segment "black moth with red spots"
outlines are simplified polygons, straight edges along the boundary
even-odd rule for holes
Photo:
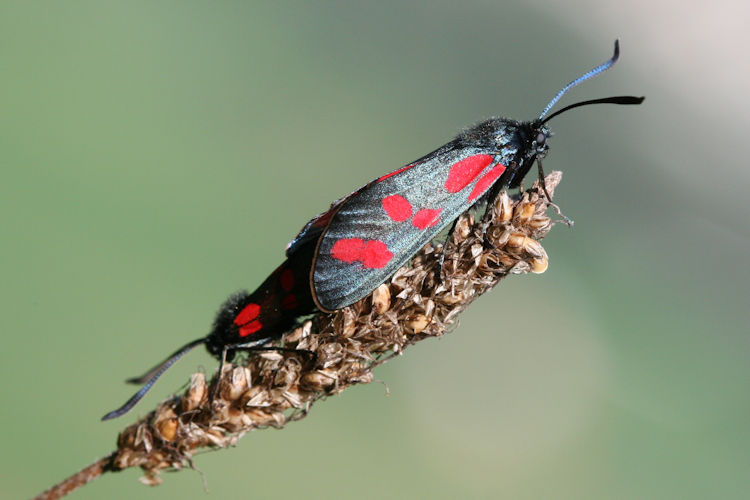
[[[315,306],[311,296],[309,283],[310,267],[315,247],[315,241],[309,241],[300,245],[296,252],[288,257],[254,292],[241,291],[233,295],[221,306],[209,335],[195,340],[183,346],[161,363],[139,377],[129,379],[128,383],[145,384],[128,401],[119,408],[103,416],[102,421],[118,417],[128,412],[148,391],[162,374],[182,356],[200,344],[204,344],[210,353],[220,359],[220,373],[226,359],[232,359],[235,352],[240,349],[256,349],[272,340],[276,339],[295,325],[299,318],[315,311]]]
[[[536,160],[542,180],[541,160],[548,152],[547,140],[551,134],[545,123],[553,116],[572,107],[594,103],[639,104],[644,99],[626,96],[589,101],[570,106],[544,120],[546,113],[569,88],[606,70],[616,62],[619,54],[618,42],[615,42],[615,53],[611,59],[573,81],[560,91],[537,120],[524,122],[503,118],[493,118],[473,126],[445,145],[404,167],[381,177],[334,204],[329,211],[310,222],[289,246],[287,255],[293,255],[297,244],[314,239],[318,241],[311,273],[312,297],[322,311],[332,311],[349,305],[364,297],[384,281],[462,213],[484,200],[494,198],[502,188],[517,188]]]
[[[315,244],[307,244],[278,267],[252,294],[242,291],[232,296],[223,304],[216,317],[212,331],[205,339],[204,343],[211,354],[220,357],[225,349],[235,350],[241,347],[249,347],[262,344],[279,336],[293,327],[300,316],[308,315],[316,309],[311,296],[309,282],[310,266]],[[231,351],[223,354],[231,356]]]
[[[329,210],[311,220],[287,246],[287,260],[268,277],[253,293],[241,292],[231,297],[221,308],[209,334],[186,345],[144,375],[128,381],[145,385],[121,407],[103,416],[104,420],[118,417],[131,409],[174,362],[197,345],[204,344],[210,353],[221,360],[221,365],[239,349],[259,349],[268,342],[279,338],[302,318],[318,309],[327,312],[347,306],[366,296],[465,211],[486,200],[492,201],[503,188],[517,188],[536,161],[542,181],[541,159],[548,153],[547,139],[552,135],[545,123],[566,110],[590,104],[641,104],[643,97],[619,96],[580,102],[566,107],[545,118],[552,106],[572,87],[609,69],[618,60],[619,48],[617,40],[613,57],[565,86],[550,102],[536,120],[525,122],[502,118],[492,118],[466,130],[453,140],[423,157],[391,173],[382,176],[333,204]]]

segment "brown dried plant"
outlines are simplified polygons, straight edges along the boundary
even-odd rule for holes
[[[539,242],[555,223],[546,215],[550,204],[537,182],[514,201],[503,191],[481,221],[469,212],[459,218],[441,264],[442,246],[429,244],[416,255],[411,264],[399,269],[393,277],[359,302],[330,314],[319,313],[283,337],[284,351],[252,352],[241,363],[229,364],[207,384],[203,373],[194,374],[185,393],[162,402],[156,409],[122,431],[117,441],[117,450],[38,496],[40,500],[59,498],[107,471],[117,471],[138,466],[146,472],[142,482],[152,485],[161,484],[159,472],[164,469],[179,469],[190,466],[193,454],[201,448],[224,448],[235,444],[248,431],[267,427],[282,428],[289,422],[305,417],[314,403],[356,384],[373,382],[373,368],[402,353],[409,346],[426,338],[442,336],[454,326],[458,315],[475,299],[492,288],[508,274],[543,273],[549,264],[547,254]],[[551,194],[562,178],[561,172],[552,172],[546,178],[547,189]],[[212,409],[209,405],[209,396],[218,382]]]

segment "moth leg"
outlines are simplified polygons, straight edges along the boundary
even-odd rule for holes
[[[481,220],[482,222],[482,238],[484,246],[488,246],[489,243],[486,237],[486,230],[491,221],[492,215],[492,208],[495,204],[497,199],[504,188],[502,183],[498,182],[491,187],[487,194],[485,210]]]
[[[448,250],[448,246],[452,240],[453,235],[457,225],[459,218],[456,218],[453,222],[442,245],[442,250],[438,262],[438,283],[442,282],[443,278],[443,271],[445,256]]]
[[[223,372],[223,368],[226,362],[226,356],[230,346],[225,345],[222,350],[221,354],[219,367],[218,372],[218,376],[215,383],[210,395],[209,400],[209,407],[211,418],[212,420],[214,417],[213,409],[213,405],[220,383]]]
[[[255,346],[245,349],[250,352],[266,352],[271,351],[293,353],[302,354],[310,357],[312,361],[317,360],[317,353],[314,351],[306,349],[297,349],[289,348],[278,346]]]
[[[542,166],[541,158],[537,157],[538,172],[539,178],[539,182],[546,197],[549,205],[556,213],[562,220],[563,223],[572,228],[575,222],[569,218],[562,213],[558,205],[554,203],[547,189]]]

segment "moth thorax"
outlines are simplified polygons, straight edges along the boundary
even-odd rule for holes
[[[243,290],[232,295],[223,303],[216,315],[211,332],[206,338],[206,346],[210,353],[215,355],[220,354],[225,344],[230,343],[236,343],[237,327],[235,320],[239,314],[251,300],[251,294]]]

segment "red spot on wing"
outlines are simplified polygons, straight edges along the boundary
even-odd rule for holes
[[[261,306],[255,303],[251,303],[244,307],[242,311],[236,316],[233,322],[237,325],[242,325],[251,321],[255,319],[259,314],[261,310]]]
[[[368,268],[375,268],[379,269],[385,267],[394,255],[388,250],[387,246],[384,242],[377,240],[372,240],[367,242],[363,251],[361,259],[364,266]]]
[[[283,289],[288,292],[293,288],[294,284],[294,272],[290,269],[285,269],[282,273],[280,278],[280,282]]]
[[[507,168],[501,164],[497,164],[480,178],[474,187],[468,198],[470,202],[482,195],[497,179]]]
[[[255,320],[239,328],[239,337],[245,337],[257,332],[257,331],[261,330],[263,326],[259,320]]]
[[[289,294],[282,299],[282,308],[286,309],[287,310],[292,310],[297,308],[298,304],[297,297],[293,294]]]
[[[453,164],[450,169],[449,174],[444,186],[450,193],[455,193],[461,190],[470,184],[479,174],[484,168],[491,164],[494,160],[493,156],[481,154],[471,156]]]
[[[408,220],[412,214],[412,206],[402,195],[391,195],[383,198],[382,203],[383,208],[391,219],[397,222],[402,222]]]
[[[395,171],[385,175],[377,179],[377,182],[380,182],[388,178],[398,174],[414,166],[413,163],[412,165],[408,165],[401,168]]]
[[[362,239],[352,238],[348,238],[346,239],[339,239],[334,244],[331,251],[331,255],[336,259],[344,262],[351,263],[358,261],[362,253],[365,243]]]
[[[384,242],[377,240],[364,240],[356,238],[346,238],[335,241],[330,254],[336,259],[348,263],[361,262],[364,267],[373,269],[374,268],[380,269],[386,266],[393,256]]]
[[[442,209],[422,209],[417,212],[412,220],[412,225],[419,229],[425,229],[433,226],[437,224]]]

